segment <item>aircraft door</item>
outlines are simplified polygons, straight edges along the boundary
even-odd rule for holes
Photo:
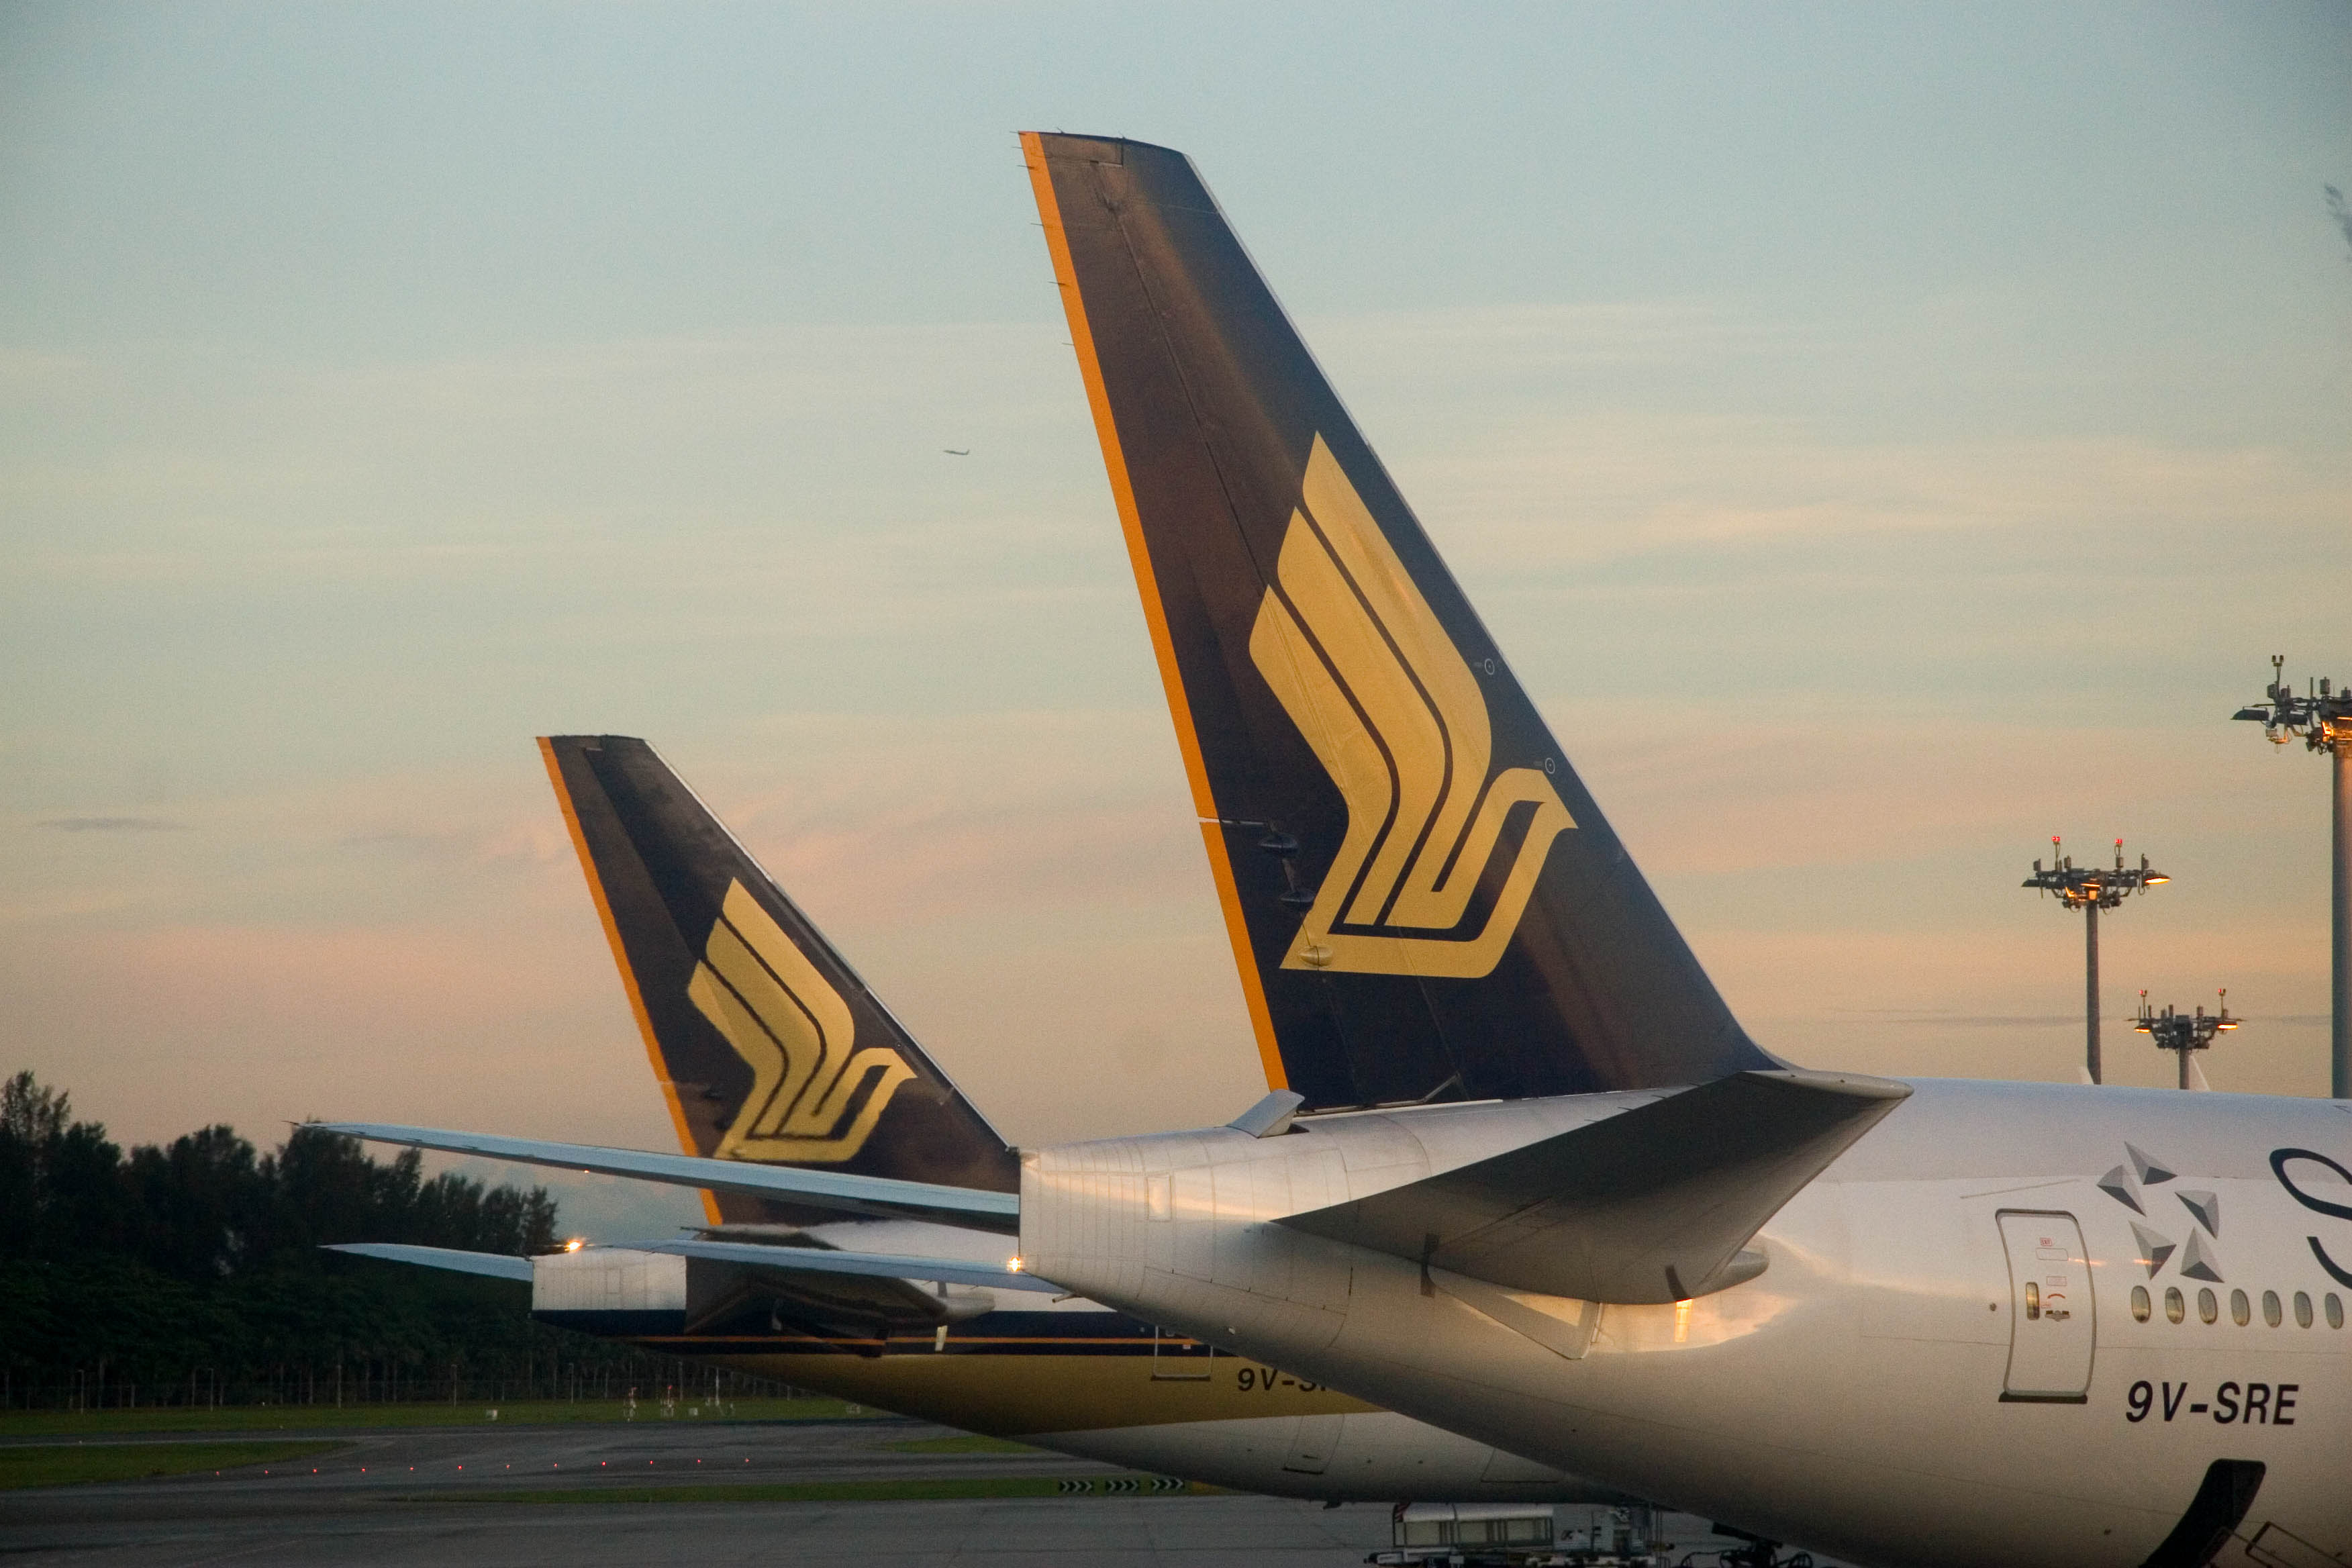
[[[2079,1226],[2074,1216],[2064,1213],[2005,1211],[1997,1215],[2008,1263],[2011,1299],[2011,1344],[2002,1400],[2008,1402],[2084,1403],[2087,1395],[2095,1345],[2095,1321],[2089,1267]]]

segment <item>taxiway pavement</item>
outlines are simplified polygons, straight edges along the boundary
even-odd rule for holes
[[[999,1478],[1103,1482],[1125,1471],[1047,1453],[909,1453],[893,1446],[954,1436],[945,1428],[904,1420],[835,1423],[650,1422],[567,1426],[287,1431],[286,1437],[339,1439],[347,1448],[296,1463],[146,1480],[0,1492],[0,1556],[14,1564],[72,1564],[79,1568],[325,1568],[462,1563],[472,1568],[615,1568],[750,1563],[858,1568],[1350,1568],[1390,1543],[1389,1509],[1370,1503],[1328,1510],[1314,1503],[1249,1496],[1091,1495],[926,1500],[597,1500],[629,1489]],[[199,1440],[214,1434],[90,1438],[123,1444]],[[1703,1521],[1676,1520],[1688,1544],[1706,1545]],[[582,1500],[527,1501],[520,1493],[588,1493]],[[280,1434],[246,1431],[216,1435],[229,1440],[265,1439]]]

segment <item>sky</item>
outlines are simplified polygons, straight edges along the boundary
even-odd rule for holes
[[[671,1135],[531,739],[581,731],[646,735],[706,795],[1008,1137],[1027,1144],[1226,1121],[1264,1089],[1014,135],[1029,128],[1138,136],[1191,154],[1735,1010],[1766,1047],[1803,1064],[1871,1072],[2073,1080],[2081,1051],[2081,921],[2017,886],[2056,833],[2078,857],[2143,851],[2174,879],[2102,922],[2109,1081],[2168,1083],[2171,1064],[2118,1022],[2137,1002],[2227,1001],[2248,1023],[2205,1063],[2221,1089],[2326,1092],[2326,764],[2228,719],[2271,675],[2352,677],[2352,238],[2325,193],[2352,184],[2352,5],[1738,6],[257,5],[0,3],[0,1051],[130,1141],[227,1121],[268,1144],[302,1116],[396,1121],[666,1148]],[[608,1238],[692,1217],[685,1196],[583,1178],[554,1183],[571,1226]]]

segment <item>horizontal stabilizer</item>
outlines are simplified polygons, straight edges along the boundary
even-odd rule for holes
[[[915,1219],[1006,1234],[1018,1233],[1019,1194],[789,1166],[387,1124],[347,1122],[314,1124],[318,1131],[413,1147],[788,1201],[803,1206],[874,1217]]]
[[[1908,1086],[1885,1079],[1813,1072],[1758,1070],[1738,1073],[1472,1164],[1360,1200],[1288,1216],[1281,1224],[1510,1289],[1584,1300],[1632,1304],[1669,1302],[1725,1289],[1761,1271],[1762,1260],[1741,1249],[1793,1195],[1910,1093]]]
[[[680,1239],[614,1242],[610,1247],[632,1251],[662,1253],[792,1273],[805,1272],[920,1280],[1056,1294],[1064,1293],[1062,1287],[1003,1264],[992,1265],[963,1259],[793,1247]]]
[[[330,1245],[324,1249],[458,1272],[507,1279],[530,1283],[534,1276],[530,1258],[509,1255],[482,1253],[420,1245],[359,1243]]]

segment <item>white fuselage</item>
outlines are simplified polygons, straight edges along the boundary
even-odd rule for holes
[[[1917,1081],[1912,1097],[1790,1202],[1750,1244],[1769,1260],[1760,1278],[1686,1303],[1600,1307],[1494,1288],[1269,1222],[1420,1180],[1654,1097],[1611,1095],[1317,1118],[1296,1134],[1257,1140],[1223,1129],[1064,1146],[1025,1158],[1022,1254],[1033,1271],[1100,1300],[1540,1462],[1775,1538],[1891,1565],[2137,1565],[2175,1529],[2215,1459],[2254,1460],[2268,1468],[2240,1535],[2285,1531],[2323,1553],[2352,1553],[2352,1104],[2037,1085]],[[2215,1321],[2201,1321],[2200,1292],[2212,1292]]]

